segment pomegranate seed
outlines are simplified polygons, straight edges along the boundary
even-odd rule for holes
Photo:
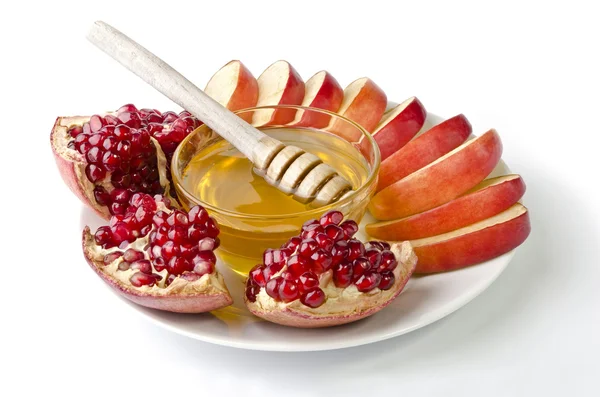
[[[124,215],[127,209],[127,205],[123,203],[112,203],[110,207],[110,213],[113,215]]]
[[[189,243],[185,243],[180,246],[180,255],[184,257],[189,260],[193,259],[193,258],[198,252],[198,247],[193,245]]]
[[[113,201],[118,203],[122,203],[124,204],[129,202],[130,194],[126,189],[118,188],[119,189],[114,189],[110,194]]]
[[[323,233],[324,229],[321,225],[317,224],[313,224],[308,226],[302,231],[301,236],[303,240],[312,239],[319,233]]]
[[[103,140],[102,147],[107,151],[109,151],[117,147],[117,140],[112,136],[108,136]]]
[[[104,136],[99,133],[95,133],[97,134],[93,134],[88,140],[88,143],[93,146],[96,147],[98,147],[102,145],[104,138]]]
[[[108,126],[114,126],[120,123],[119,119],[116,117],[112,115],[105,115],[104,118],[106,124],[104,128],[105,128]]]
[[[296,300],[299,296],[299,292],[297,284],[294,281],[282,279],[281,284],[280,282],[278,293],[281,300],[287,303]]]
[[[106,171],[100,166],[93,164],[88,164],[85,169],[86,175],[89,180],[93,183],[95,183],[104,179],[106,175]]]
[[[246,287],[245,293],[246,297],[250,302],[254,302],[256,301],[256,297],[260,291],[260,287],[257,285],[248,285],[250,286]]]
[[[168,214],[161,210],[155,213],[152,219],[153,224],[157,226],[160,226],[164,224],[165,223],[168,216]]]
[[[294,237],[293,237],[287,242],[282,245],[282,248],[286,248],[290,249],[293,254],[301,243],[302,241],[302,239],[300,237],[296,236]]]
[[[171,226],[187,226],[189,222],[188,221],[188,215],[183,212],[179,210],[176,210],[171,213],[167,219],[167,224]]]
[[[208,235],[206,228],[202,226],[194,224],[187,229],[188,239],[194,241],[198,241],[207,237]]]
[[[201,239],[198,243],[198,250],[201,251],[212,251],[216,249],[216,240],[212,238],[208,237]]]
[[[354,260],[352,264],[353,281],[354,280],[358,280],[363,274],[371,269],[371,266],[369,261],[365,258],[360,257]]]
[[[280,300],[279,293],[279,289],[280,285],[283,280],[281,277],[277,277],[269,280],[266,285],[265,290],[267,294],[271,297],[276,300]]]
[[[131,270],[132,269],[141,271],[142,273],[151,274],[152,274],[152,268],[151,264],[149,260],[138,260],[130,265]]]
[[[68,132],[72,138],[76,138],[77,136],[83,132],[83,130],[82,126],[74,125],[69,128]]]
[[[312,256],[319,247],[319,245],[316,241],[312,239],[307,239],[309,240],[304,240],[300,246],[299,251],[299,255],[304,256],[302,257],[308,258]]]
[[[149,225],[152,221],[153,215],[151,211],[147,211],[145,208],[140,206],[141,207],[138,207],[135,213],[135,218],[138,223],[144,225]],[[185,234],[188,231],[184,231]]]
[[[198,274],[193,272],[185,272],[180,276],[183,280],[184,279],[189,282],[193,282],[196,281],[201,278],[201,275]]]
[[[320,273],[327,271],[331,267],[332,263],[332,259],[331,254],[321,249],[320,249],[311,255],[310,259],[312,260],[312,268],[316,271]]]
[[[174,257],[178,256],[180,254],[180,250],[179,246],[174,244],[175,243],[171,241],[167,241],[162,247],[161,251],[162,255],[163,258],[168,261],[169,260]]]
[[[319,288],[317,288],[304,294],[300,299],[301,303],[307,306],[312,308],[316,308],[320,306],[324,303],[326,298],[324,292]]]
[[[363,243],[357,240],[349,240],[348,243],[348,258],[349,260],[353,260],[358,258],[364,256],[365,250]]]
[[[292,255],[287,262],[287,270],[294,278],[298,277],[309,269],[309,261],[307,258],[296,255]]]
[[[214,265],[216,262],[216,257],[213,251],[200,251],[194,258],[194,263],[201,261],[208,262]]]
[[[128,104],[124,105],[117,110],[117,114],[128,112],[134,112],[132,113],[138,112],[138,109],[132,104]]]
[[[374,271],[366,271],[355,283],[355,284],[360,292],[368,292],[372,290],[378,286],[382,278],[380,274]]]
[[[144,122],[147,123],[162,123],[163,119],[160,115],[152,113],[153,114],[148,114],[148,115],[144,117]]]
[[[168,233],[168,238],[174,242],[176,244],[180,244],[184,242],[186,238],[187,234],[187,229],[182,226],[175,226],[171,227]]]
[[[372,248],[370,248],[365,251],[365,256],[369,261],[371,265],[372,268],[377,268],[381,262],[382,257],[381,253],[377,250]]]
[[[211,237],[215,238],[218,236],[219,232],[218,226],[216,224],[213,219],[209,218],[206,223],[205,225],[207,232],[208,236]]]
[[[259,264],[252,268],[249,273],[249,279],[255,284],[261,287],[265,287],[267,281],[263,273],[265,269],[264,265]]]
[[[336,265],[342,262],[347,256],[349,251],[347,242],[344,240],[340,240],[335,243],[333,248],[331,252],[332,252],[332,265]]]
[[[130,187],[131,179],[130,175],[126,174],[119,170],[115,170],[111,176],[111,181],[113,185],[114,186],[120,188],[126,188]]]
[[[343,288],[348,287],[352,283],[353,275],[353,267],[351,263],[347,262],[343,262],[334,267],[333,274],[333,280],[336,287]]]
[[[298,277],[298,285],[301,291],[308,291],[313,289],[319,286],[319,280],[317,276],[312,272],[306,272],[304,273]]]
[[[97,185],[94,189],[94,196],[97,203],[101,205],[107,205],[111,202],[111,198],[109,193],[102,187]]]
[[[385,250],[381,252],[381,262],[378,268],[377,269],[378,272],[390,271],[394,270],[397,266],[397,261],[395,256],[394,253],[388,250]]]
[[[278,264],[274,264],[266,266],[263,272],[264,276],[266,280],[270,280],[274,275],[281,271],[284,265],[283,263]]]
[[[336,225],[330,224],[325,227],[325,234],[335,242],[343,240],[345,237],[344,231],[341,227]]]
[[[105,122],[103,118],[97,115],[93,115],[90,119],[88,123],[92,132],[98,132],[105,124]]]
[[[115,138],[119,141],[126,141],[124,140],[130,141],[131,139],[131,130],[127,125],[121,124],[115,127],[113,134]]]
[[[166,267],[166,265],[165,261],[162,257],[158,257],[153,260],[155,270],[159,272],[163,271]]]
[[[201,276],[205,274],[211,274],[214,270],[214,263],[213,263],[206,261],[198,261],[196,256],[194,263],[194,267],[193,271]]]
[[[197,224],[201,225],[205,223],[209,218],[208,212],[202,207],[200,206],[195,206],[190,209],[190,210],[188,214],[188,219],[190,223]]]
[[[156,259],[160,258],[164,260],[162,257],[162,249],[160,246],[156,245],[154,245],[151,249],[151,257],[155,259]]]
[[[118,114],[118,117],[121,122],[127,126],[131,128],[136,128],[136,129],[141,127],[141,120],[139,114],[135,112],[122,112]]]
[[[103,261],[104,265],[108,265],[112,263],[123,255],[121,252],[116,251],[108,254],[104,256]]]
[[[343,222],[340,226],[344,232],[345,235],[347,239],[349,239],[353,237],[358,231],[358,226],[356,222],[352,220],[348,220]]]
[[[86,159],[89,163],[98,164],[102,162],[102,157],[103,153],[101,151],[98,147],[92,147],[86,154]]]
[[[167,111],[162,114],[163,116],[163,122],[166,123],[171,123],[178,119],[178,115],[175,113],[171,111]]]
[[[317,242],[320,247],[326,251],[331,251],[332,247],[333,249],[334,242],[329,236],[324,233],[318,233],[315,237],[315,241]]]
[[[136,287],[140,287],[145,285],[149,286],[153,286],[156,282],[156,278],[151,275],[146,274],[139,272],[137,272],[132,275],[129,280],[132,285]]]
[[[394,284],[395,282],[395,278],[394,274],[390,271],[386,271],[381,273],[381,280],[378,286],[381,290],[387,290],[391,288]]]
[[[313,219],[306,221],[302,226],[302,231],[304,231],[312,227],[313,226],[320,226],[320,225],[319,221],[315,219]]]
[[[193,270],[193,265],[186,259],[182,257],[172,257],[167,263],[166,269],[170,274],[174,274],[178,275],[182,273],[187,270]],[[164,252],[164,246],[163,249]]]
[[[144,259],[144,254],[140,251],[135,250],[130,248],[125,251],[123,255],[123,259],[128,262],[131,263]]]
[[[122,271],[126,271],[130,269],[130,266],[128,262],[123,262],[125,261],[118,263],[118,270]]]
[[[322,226],[324,226],[332,224],[338,225],[343,219],[343,214],[339,211],[333,210],[328,212],[323,215],[322,216],[319,221]]]
[[[131,233],[129,229],[125,223],[121,222],[117,222],[111,229],[113,234],[113,238],[115,242],[120,243],[124,241],[128,241],[131,237]]]

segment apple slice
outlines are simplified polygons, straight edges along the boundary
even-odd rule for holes
[[[518,202],[506,210],[494,216],[464,228],[432,237],[410,241],[419,260],[418,261],[415,273],[432,273],[453,270],[489,260],[508,252],[523,243],[530,233],[531,227],[527,209]]]
[[[427,113],[421,102],[416,97],[412,97],[386,112],[374,130],[372,134],[380,149],[382,162],[387,158],[408,143],[418,132],[422,127],[425,121]]]
[[[364,77],[354,81],[345,88],[343,100],[341,105],[337,113],[359,124],[369,132],[373,131],[383,114],[387,105],[387,99],[386,95],[381,88],[374,83],[371,79]],[[360,134],[346,123],[335,121],[328,126],[327,130],[354,142],[361,138]]]
[[[320,71],[311,77],[305,84],[305,95],[301,105],[306,107],[310,107],[324,109],[333,112],[337,112],[343,100],[343,90],[336,79],[328,71]],[[321,128],[327,125],[332,117],[327,115],[310,112],[298,111],[295,118],[290,124],[290,126],[299,126],[317,128]]]
[[[370,224],[366,226],[366,232],[371,236],[379,239],[401,241],[425,238],[452,231],[475,223],[488,218],[508,209],[522,197],[526,188],[523,179],[518,175],[508,175],[485,180],[466,194],[452,201],[422,213],[400,219]]]
[[[402,148],[391,155],[381,163],[377,191],[381,190],[399,180],[427,165],[464,143],[472,132],[472,127],[464,115],[459,114],[433,127],[408,143]],[[380,149],[383,150],[380,144]]]
[[[421,169],[396,182],[377,193],[371,201],[369,208],[372,214],[379,220],[388,220],[401,218],[429,210],[452,200],[469,190],[487,177],[495,167],[501,157],[502,147],[500,138],[496,131],[492,129],[480,136],[467,142]]]
[[[258,98],[258,84],[255,78],[249,70],[238,60],[233,60],[228,63],[213,75],[207,84],[204,91],[210,96],[222,105],[232,111],[256,106]]]
[[[257,106],[290,105],[300,105],[304,97],[305,89],[304,83],[297,71],[286,61],[280,60],[269,66],[258,78],[258,97]],[[264,110],[255,112],[253,118],[253,124],[256,126],[267,125],[281,125],[286,124],[295,118],[296,110],[292,109],[282,109],[278,110]]]

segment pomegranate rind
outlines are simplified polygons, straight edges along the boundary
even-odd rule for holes
[[[91,268],[114,290],[120,295],[137,304],[149,308],[178,313],[204,313],[231,305],[233,301],[221,275],[215,270],[212,274],[204,276],[198,280],[191,282],[178,278],[166,288],[150,287],[137,288],[128,283],[123,282],[105,272],[102,260],[103,255],[98,255],[94,238],[88,226],[83,230],[82,245],[84,255]]]
[[[61,176],[64,182],[75,195],[86,205],[95,211],[98,215],[104,219],[110,219],[110,214],[108,208],[97,203],[93,195],[94,185],[89,181],[85,175],[85,160],[80,153],[67,147],[69,140],[68,130],[71,125],[81,125],[89,120],[90,116],[75,116],[73,117],[58,117],[52,130],[50,138],[53,155]]]
[[[88,121],[91,116],[72,116],[70,117],[58,117],[51,132],[50,139],[53,155],[61,176],[64,182],[75,195],[87,206],[92,209],[102,218],[108,220],[111,215],[107,207],[97,203],[94,196],[94,184],[89,181],[85,174],[86,163],[84,157],[77,151],[66,146],[71,139],[68,132],[69,128],[74,125],[82,125]],[[166,156],[154,138],[151,139],[157,151],[158,166],[160,183],[164,187],[165,191],[163,195],[168,198],[172,198],[169,194],[169,182],[166,174],[167,164]]]
[[[353,300],[347,300],[344,304],[345,310],[334,313],[336,303],[332,302],[328,299],[322,306],[313,309],[303,305],[298,301],[288,303],[276,302],[265,293],[263,288],[259,294],[267,304],[262,304],[261,299],[251,302],[245,297],[245,304],[251,313],[265,320],[282,325],[301,328],[314,328],[335,326],[357,321],[375,314],[390,304],[402,291],[416,268],[417,258],[410,243],[406,241],[401,243],[393,244],[392,249],[398,261],[398,265],[393,272],[396,278],[394,286],[389,290],[385,291],[375,290],[370,293],[356,293]]]

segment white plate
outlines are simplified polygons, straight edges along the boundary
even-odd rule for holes
[[[255,317],[247,311],[243,302],[243,286],[241,278],[221,263],[217,265],[224,276],[235,302],[232,306],[210,313],[192,315],[171,313],[145,308],[122,298],[128,304],[137,312],[158,325],[174,332],[202,341],[239,348],[270,351],[312,351],[329,350],[357,346],[384,340],[410,332],[425,326],[448,315],[466,304],[487,288],[504,270],[514,255],[514,250],[492,260],[460,270],[439,274],[413,277],[398,298],[384,310],[366,319],[353,323],[332,328],[307,330],[285,327],[263,321]],[[81,220],[83,225],[88,224],[94,229],[103,223],[92,211],[85,210]],[[508,168],[502,161],[492,174],[492,176],[510,173]],[[428,120],[424,129],[440,121],[439,117],[431,116]],[[367,216],[361,226],[370,221]]]

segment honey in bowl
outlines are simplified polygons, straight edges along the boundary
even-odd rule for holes
[[[269,248],[277,248],[298,232],[305,221],[316,218],[332,208],[342,211],[346,217],[359,220],[364,216],[368,202],[374,191],[379,161],[378,153],[369,153],[369,146],[373,140],[369,136],[366,144],[340,137],[323,129],[274,126],[260,127],[262,131],[288,145],[295,145],[317,156],[352,184],[354,192],[332,205],[319,208],[300,202],[271,185],[253,170],[253,164],[230,144],[204,126],[194,132],[175,155],[172,167],[177,194],[185,208],[198,204],[203,205],[219,223],[221,245],[216,254],[235,271],[245,276],[253,266],[262,261],[262,253]],[[349,126],[360,129],[357,125]],[[362,137],[363,132],[356,135]]]

